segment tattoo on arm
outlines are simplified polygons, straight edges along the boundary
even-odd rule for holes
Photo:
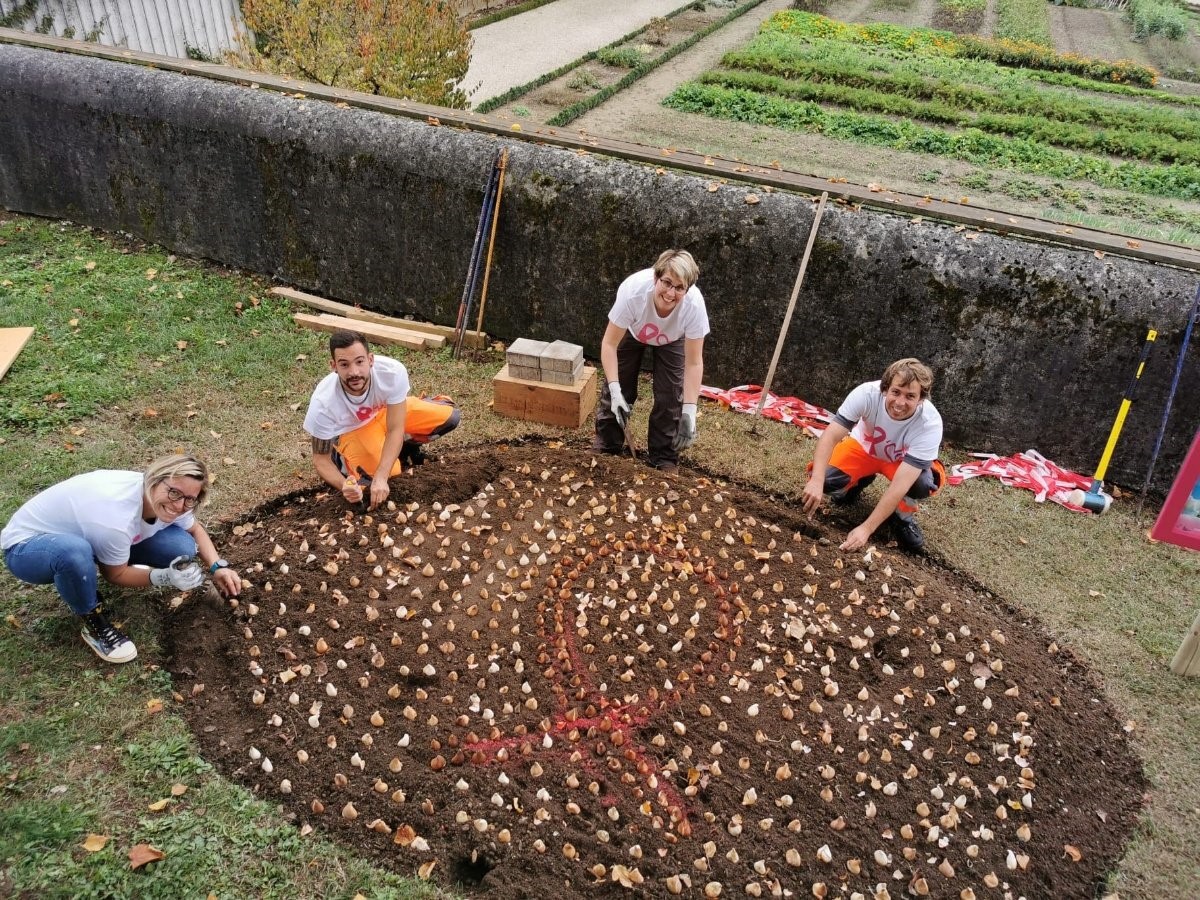
[[[334,441],[329,439],[321,439],[314,437],[312,440],[312,452],[314,456],[330,456],[334,448]]]

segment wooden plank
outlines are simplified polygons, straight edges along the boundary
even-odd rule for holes
[[[445,337],[412,329],[400,324],[368,322],[329,313],[318,313],[316,318],[331,323],[336,322],[339,328],[355,329],[369,336],[377,331],[381,334],[393,334],[404,337],[422,340],[425,349],[439,349],[445,346],[448,341]],[[391,320],[395,322],[401,322],[406,320]]]
[[[297,313],[292,316],[296,322],[303,327],[324,332],[331,332],[343,329],[352,329],[358,331],[370,339],[379,343],[399,345],[412,349],[421,350],[429,348],[439,348],[445,345],[445,338],[414,332],[399,328],[326,314],[313,315],[304,313]]]
[[[270,293],[296,301],[327,313],[343,316],[350,319],[406,329],[451,339],[456,334],[453,327],[439,325],[384,315],[350,305],[327,299],[286,287],[276,287],[271,289]],[[468,331],[464,337],[464,345],[474,349],[487,347],[487,335],[477,331]]]
[[[4,376],[34,332],[34,327],[12,327],[8,328],[0,328],[0,379]]]
[[[494,397],[492,411],[508,417],[577,429],[585,423],[595,408],[598,397],[596,368],[585,366],[573,385],[562,385],[516,378],[511,375],[506,364],[493,379]]]

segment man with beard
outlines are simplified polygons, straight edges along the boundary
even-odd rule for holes
[[[934,378],[930,369],[915,358],[905,358],[888,365],[881,380],[861,384],[847,396],[818,442],[802,497],[803,508],[811,517],[820,506],[826,491],[836,505],[849,505],[878,474],[884,474],[891,482],[865,521],[851,531],[839,548],[852,551],[864,546],[879,526],[887,522],[897,543],[906,550],[917,551],[924,547],[924,537],[913,517],[919,500],[934,495],[945,482],[946,472],[938,458],[943,428],[941,418],[929,397]]]
[[[453,430],[460,422],[460,413],[447,398],[422,399],[409,396],[410,385],[406,367],[392,358],[371,353],[366,337],[356,331],[338,330],[329,339],[331,373],[323,378],[314,390],[303,425],[312,438],[313,465],[318,473],[329,485],[340,491],[348,502],[359,503],[364,499],[364,487],[368,492],[368,508],[373,509],[386,501],[389,494],[388,477],[400,474],[404,465],[415,466],[425,461],[422,445]]]

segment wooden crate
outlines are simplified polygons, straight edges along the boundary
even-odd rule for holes
[[[493,410],[500,415],[545,424],[576,428],[582,426],[594,411],[598,397],[598,384],[597,369],[585,366],[573,385],[563,385],[516,378],[510,375],[506,364],[493,379],[494,395]]]

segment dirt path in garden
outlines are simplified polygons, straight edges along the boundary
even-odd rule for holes
[[[325,491],[282,498],[233,528],[225,553],[246,579],[236,609],[195,600],[174,615],[170,670],[206,760],[307,827],[319,828],[383,864],[488,898],[725,896],[846,895],[889,881],[895,894],[941,897],[1093,897],[1136,822],[1145,782],[1116,716],[1082,665],[1015,610],[1003,607],[955,574],[890,549],[845,554],[793,508],[687,469],[670,478],[627,460],[531,443],[458,454],[396,487],[394,508],[367,516]]]
[[[831,8],[830,16],[846,21],[864,24],[874,22],[888,23],[904,27],[930,27],[937,0],[904,0],[900,3],[895,0],[873,0],[862,12],[853,12],[845,7],[837,6]]]
[[[1151,65],[1152,61],[1145,52],[1143,46],[1130,40],[1129,27],[1121,12],[1050,4],[1048,8],[1051,34],[1058,51],[1112,59],[1131,59],[1144,65]]]
[[[718,64],[723,55],[750,40],[764,21],[776,12],[791,7],[791,0],[767,0],[760,5],[661,66],[609,100],[572,123],[571,127],[595,133],[623,137],[633,122],[668,111],[661,107],[661,102],[676,87]],[[871,0],[858,0],[858,5],[865,8]]]
[[[994,36],[998,16],[997,5],[998,0],[988,0],[985,9],[983,22],[980,29],[980,35],[984,37],[990,38]]]

